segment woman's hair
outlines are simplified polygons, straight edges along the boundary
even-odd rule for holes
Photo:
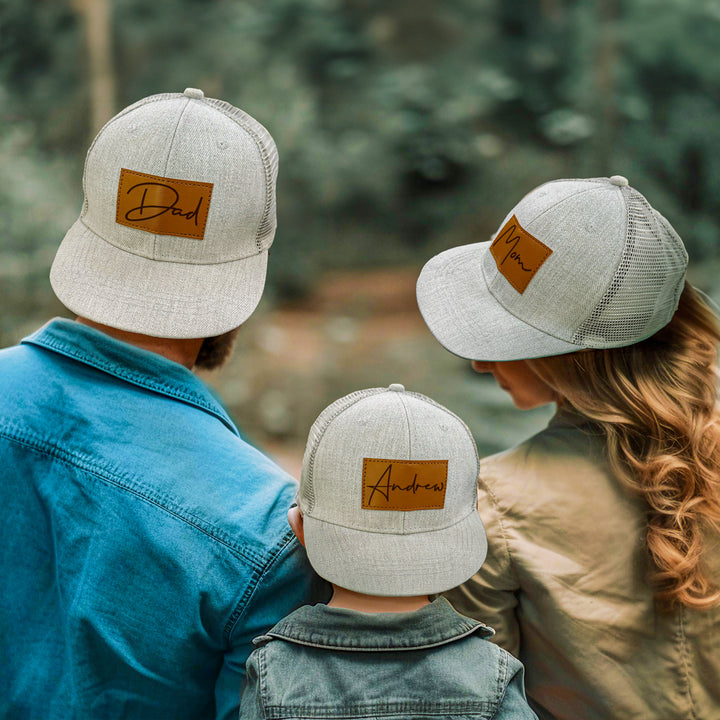
[[[717,408],[719,326],[716,316],[687,282],[671,323],[650,338],[627,347],[579,352],[527,361],[539,377],[555,389],[567,404],[595,422],[606,436],[608,457],[612,471],[647,504],[647,545],[653,564],[650,580],[660,607],[670,609],[680,604],[699,609],[715,606],[720,600],[720,590],[707,576],[701,561],[707,528],[718,528],[720,517],[720,421]]]

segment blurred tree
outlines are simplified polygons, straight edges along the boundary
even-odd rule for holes
[[[74,6],[83,19],[88,56],[89,82],[91,101],[91,127],[93,137],[104,124],[115,112],[115,75],[113,59],[111,35],[111,8],[109,0],[73,0]]]
[[[498,59],[520,89],[517,99],[504,108],[514,118],[513,127],[519,138],[533,137],[563,152],[567,169],[573,176],[623,173],[672,219],[695,258],[716,256],[720,239],[720,174],[720,57],[715,50],[720,32],[720,6],[716,1],[600,0],[589,2],[541,0],[520,4],[498,4],[498,18],[506,52]]]
[[[0,91],[2,99],[0,103],[0,125],[4,130],[15,124],[24,124],[32,131],[34,143],[42,152],[72,154],[79,152],[86,142],[89,123],[87,99],[88,93],[83,74],[85,51],[78,28],[77,17],[67,1],[27,0],[0,0]]]
[[[622,31],[625,53],[623,92],[619,104],[625,115],[620,151],[628,154],[633,170],[659,199],[658,203],[673,221],[694,255],[702,259],[717,254],[720,241],[720,56],[716,50],[720,32],[720,4],[712,0],[660,2],[656,0],[639,0],[627,4]]]
[[[271,129],[280,149],[279,226],[268,282],[282,295],[302,294],[323,267],[403,262],[418,263],[443,246],[488,238],[509,206],[535,184],[554,177],[622,173],[670,217],[696,257],[716,254],[720,228],[720,56],[715,50],[720,29],[718,0],[530,0],[519,4],[490,0],[273,0],[113,0],[112,23],[102,22],[102,46],[90,64],[81,15],[111,3],[103,0],[0,0],[0,144],[6,164],[28,171],[38,203],[57,202],[56,172],[75,178],[62,192],[77,211],[82,157],[92,128],[112,114],[112,94],[120,107],[149,94],[195,86],[246,109]],[[17,188],[0,187],[0,208],[5,211],[3,247],[33,251],[58,233],[56,226],[33,224],[17,199]],[[103,77],[104,90],[92,91]]]

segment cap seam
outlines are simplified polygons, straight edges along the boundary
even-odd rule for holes
[[[428,529],[419,530],[404,532],[399,532],[396,530],[375,530],[364,528],[359,528],[353,527],[329,520],[318,518],[309,513],[305,513],[306,518],[346,530],[374,535],[410,536],[438,532],[450,529],[460,524],[477,511],[473,505],[473,508],[464,514],[461,518],[441,527],[435,527]],[[377,512],[388,512],[379,509]],[[401,511],[407,513],[412,511]]]
[[[408,446],[407,452],[408,460],[412,462],[412,440],[411,435],[409,414],[404,400],[401,393],[395,393],[398,397],[405,417],[407,430],[407,438]],[[401,520],[402,533],[405,534],[406,528],[406,520],[407,518],[406,513],[403,513]]]
[[[96,231],[86,222],[85,218],[81,216],[78,220],[84,227],[104,242],[121,252],[126,253],[131,256],[141,258],[155,262],[162,262],[185,266],[211,266],[220,265],[243,261],[257,256],[267,252],[267,250],[262,250],[240,257],[227,260],[221,260],[214,262],[189,262],[186,260],[160,259],[136,252],[132,252],[117,245]],[[147,232],[147,231],[137,228],[138,232]],[[180,237],[178,236],[166,236],[169,237]],[[154,235],[152,232],[148,234]]]
[[[185,98],[185,103],[177,119],[169,145],[163,171],[163,176],[167,177],[168,168],[170,155],[172,151],[174,142],[178,131],[179,125],[190,103],[190,98]]]
[[[190,103],[190,98],[185,98],[185,103],[177,119],[173,133],[169,143],[163,171],[163,177],[167,177],[170,156],[172,151],[175,139],[178,131],[179,125]],[[152,260],[156,260],[156,250],[158,242],[158,233],[153,233],[153,255]]]

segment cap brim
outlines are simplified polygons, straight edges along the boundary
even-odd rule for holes
[[[69,230],[59,248],[51,269],[50,280],[57,297],[69,310],[88,319],[123,330],[167,338],[202,338],[220,335],[241,325],[255,310],[264,289],[267,264],[267,250],[241,260],[216,264],[186,264],[166,261],[162,262],[131,254],[108,243],[79,220]]]
[[[402,535],[363,531],[347,528],[310,517],[304,516],[304,537],[308,557],[313,567],[320,576],[341,587],[357,592],[380,596],[408,596],[434,594],[456,587],[474,575],[484,562],[487,552],[486,534],[478,513],[474,510],[456,524],[443,529]]]
[[[491,245],[490,241],[451,248],[432,258],[423,268],[417,282],[417,300],[422,316],[435,338],[449,351],[461,357],[474,360],[501,361],[537,358],[577,351],[583,348],[550,335],[517,318],[500,305],[488,289],[482,269],[482,258]]]

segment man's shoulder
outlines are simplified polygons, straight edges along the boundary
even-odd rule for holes
[[[286,512],[296,493],[295,481],[262,452],[243,439],[211,393],[202,394],[204,386],[187,371],[189,395],[185,400],[178,391],[170,395],[73,359],[36,344],[26,343],[0,351],[0,427],[4,441],[15,447],[13,458],[24,458],[18,472],[46,475],[62,473],[75,480],[69,485],[103,498],[103,508],[124,515],[131,513],[162,526],[183,524],[187,530],[195,528],[195,543],[226,545],[232,553],[239,548],[257,556],[258,567],[289,539]]]
[[[0,366],[4,372],[9,369],[26,370],[25,364],[34,354],[27,345],[20,343],[0,348]],[[2,381],[2,375],[0,375],[0,381]]]
[[[296,482],[271,459],[218,422],[206,434],[198,430],[180,438],[169,432],[144,445],[138,440],[135,460],[123,465],[119,448],[112,448],[121,475],[118,488],[121,502],[149,504],[150,512],[157,513],[194,531],[194,542],[221,546],[231,553],[246,556],[252,565],[260,570],[289,544],[292,535],[287,520],[287,510],[294,500],[297,491]]]

